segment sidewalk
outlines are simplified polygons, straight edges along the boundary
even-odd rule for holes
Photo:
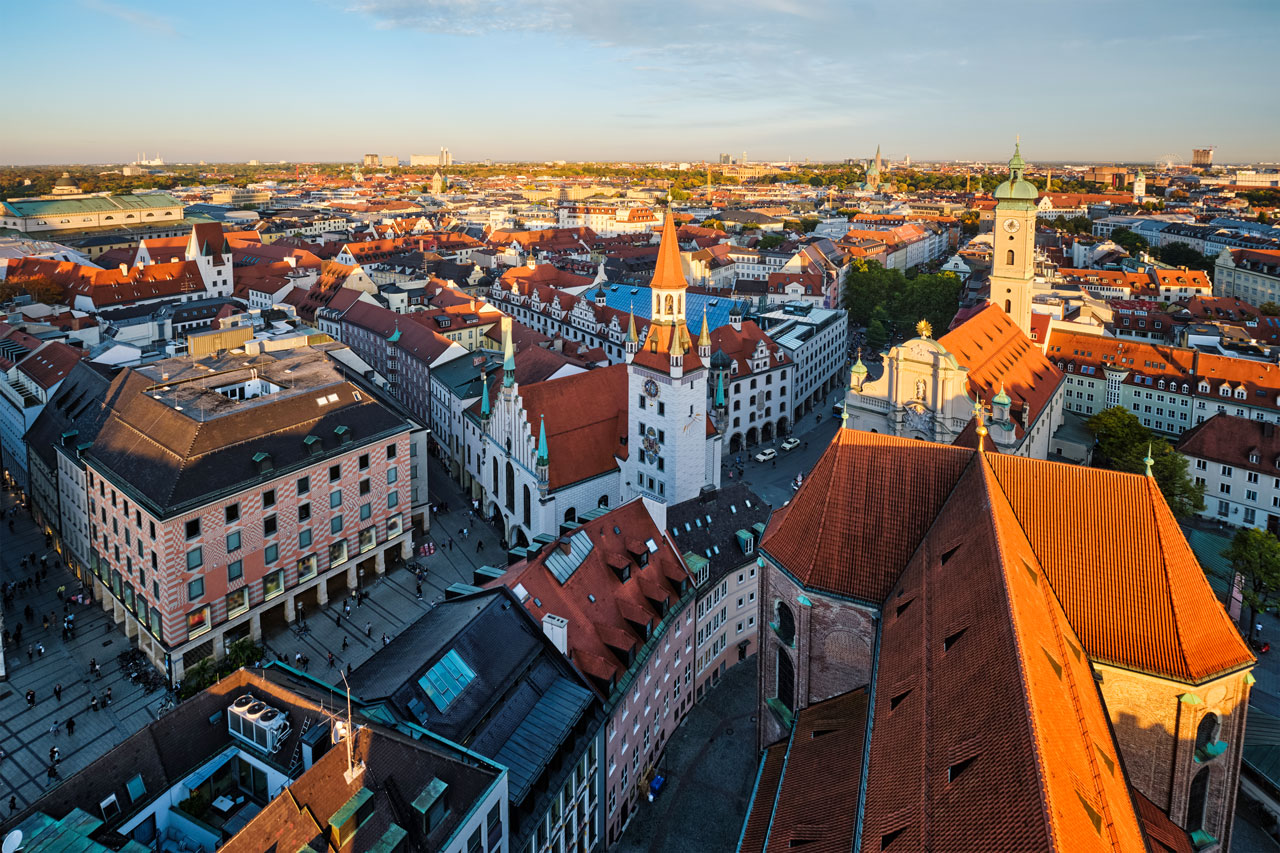
[[[295,654],[309,656],[308,674],[339,685],[343,670],[360,666],[382,645],[382,636],[392,639],[442,598],[446,589],[454,583],[472,584],[474,569],[487,565],[506,566],[506,552],[500,546],[497,532],[488,524],[469,518],[470,502],[464,499],[457,484],[449,478],[440,462],[433,457],[428,459],[430,499],[433,503],[446,502],[451,512],[432,516],[430,538],[436,545],[434,556],[414,558],[427,566],[421,601],[416,596],[416,576],[406,567],[391,569],[382,577],[364,586],[367,595],[359,607],[351,600],[350,616],[343,615],[344,598],[335,598],[317,613],[306,613],[306,632],[293,627],[263,638],[268,655],[295,667]],[[336,657],[331,669],[326,658],[331,651]],[[477,540],[484,543],[484,551],[476,553]],[[414,548],[423,543],[428,537],[418,537]],[[461,530],[468,527],[468,539],[462,539]],[[450,537],[455,542],[452,551],[447,547]]]
[[[68,570],[55,568],[56,552],[46,548],[44,537],[25,510],[19,510],[11,533],[6,518],[0,526],[0,582],[19,581],[31,573],[20,566],[22,554],[50,555],[48,574],[39,589],[16,593],[13,605],[4,612],[4,626],[11,631],[24,621],[24,607],[30,604],[36,618],[23,626],[21,647],[6,649],[6,681],[0,685],[0,746],[6,754],[0,765],[0,819],[8,816],[8,796],[16,796],[19,809],[35,800],[54,784],[47,779],[50,746],[58,746],[61,756],[58,773],[64,779],[98,758],[157,717],[155,711],[165,694],[159,690],[148,695],[121,673],[116,657],[132,645],[97,604],[71,606],[77,627],[75,639],[65,642],[60,638],[63,610],[56,591],[63,584],[69,593],[80,590],[80,584]],[[92,713],[89,698],[103,695],[109,686],[114,697],[111,708]],[[95,657],[102,671],[102,679],[90,680],[87,663]],[[0,508],[6,511],[16,503],[13,492],[0,495]],[[27,658],[27,647],[42,642],[46,653]],[[36,691],[36,706],[30,709],[24,695],[29,690]],[[66,734],[65,721],[74,715],[75,735]],[[41,626],[41,614],[53,614],[48,630]],[[48,733],[55,720],[63,726],[61,734]],[[54,685],[62,684],[62,701],[54,699]]]

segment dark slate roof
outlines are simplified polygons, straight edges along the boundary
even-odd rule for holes
[[[63,442],[63,435],[75,430],[77,434],[67,438],[71,450],[77,445],[93,442],[106,418],[108,410],[103,404],[115,369],[87,361],[80,361],[72,369],[26,434],[26,441],[30,449],[52,472],[56,467],[56,446]]]
[[[557,794],[604,718],[600,703],[507,587],[501,586],[437,604],[354,671],[348,680],[352,693],[365,702],[385,702],[401,718],[509,767],[509,796],[518,816],[541,815],[551,794]],[[418,681],[449,652],[454,651],[475,674],[443,712],[438,710]],[[527,822],[516,831],[522,835],[532,828]],[[514,831],[512,848],[520,848]]]
[[[755,559],[755,551],[759,543],[759,536],[753,525],[768,523],[771,507],[745,484],[733,483],[672,506],[667,512],[667,529],[680,554],[692,553],[710,561],[710,572],[707,584],[713,583],[725,573]],[[739,529],[753,534],[752,554],[745,554],[737,536]]]
[[[297,468],[314,465],[331,454],[383,439],[410,427],[403,418],[343,377],[321,351],[309,349],[252,357],[231,355],[194,361],[189,358],[170,359],[120,371],[108,392],[110,412],[86,458],[112,473],[118,485],[127,486],[156,513],[165,516],[224,492],[237,490]],[[200,383],[200,375],[218,375],[209,385],[232,383],[250,378],[251,373],[285,387],[281,392],[246,401],[232,401]],[[310,456],[302,440],[310,434],[321,438],[322,454]],[[274,470],[260,473],[252,457],[261,452],[270,454]],[[353,440],[343,446],[334,429],[345,425]],[[316,400],[331,395],[338,397],[322,406]]]

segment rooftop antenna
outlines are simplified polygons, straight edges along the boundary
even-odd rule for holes
[[[346,779],[349,785],[354,778],[356,771],[353,760],[352,743],[354,732],[352,721],[351,698],[351,693],[345,670],[341,673],[346,693],[347,707],[346,733],[344,739],[346,743],[347,761]]]

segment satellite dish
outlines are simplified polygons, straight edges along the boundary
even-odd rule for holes
[[[14,853],[19,849],[23,839],[23,834],[21,830],[15,829],[6,836],[0,849],[4,853]]]

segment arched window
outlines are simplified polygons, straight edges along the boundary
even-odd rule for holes
[[[794,712],[795,707],[794,696],[794,667],[786,650],[781,646],[776,646],[777,667],[776,684],[776,699],[789,711]]]
[[[523,524],[527,527],[531,527],[531,495],[528,485],[523,485]]]
[[[607,508],[609,505],[609,499],[608,495],[602,495],[599,500],[597,506],[603,508]]]
[[[795,620],[790,608],[784,601],[778,601],[775,606],[775,617],[774,630],[783,643],[793,647],[795,636]]]
[[[1005,299],[1004,309],[1007,314],[1011,314],[1011,300]]]
[[[1187,820],[1184,828],[1190,833],[1203,830],[1210,772],[1210,767],[1203,767],[1194,778],[1190,787]]]
[[[1208,746],[1218,740],[1218,734],[1220,730],[1220,718],[1215,714],[1209,713],[1200,721],[1197,731],[1194,754],[1201,759],[1209,757],[1205,751]]]
[[[498,500],[499,492],[499,480],[498,463],[496,457],[492,461],[492,486],[493,498],[495,502]]]
[[[509,460],[506,466],[506,491],[505,498],[506,508],[510,511],[515,511],[515,486],[514,467]]]
[[[1007,265],[1013,266],[1015,262],[1015,251],[1011,249],[1007,251],[1006,260]]]
[[[672,314],[674,312],[673,305],[673,297],[669,295],[666,298],[665,306],[665,310],[668,315]]]
[[[564,522],[571,522],[576,523],[576,510],[574,507],[570,507],[565,510],[563,518]]]

